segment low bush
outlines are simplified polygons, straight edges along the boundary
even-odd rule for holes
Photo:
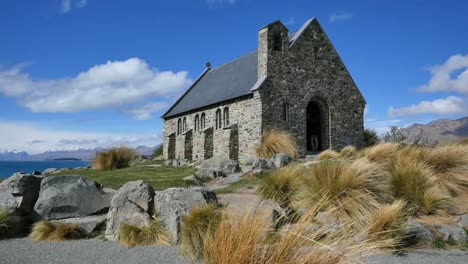
[[[181,233],[180,248],[182,255],[191,256],[197,259],[201,258],[205,249],[205,239],[212,239],[212,238],[221,220],[222,214],[221,209],[211,204],[209,204],[204,206],[192,208],[187,215],[182,218]]]
[[[273,129],[264,132],[261,139],[261,143],[255,149],[257,156],[264,158],[269,159],[275,154],[281,153],[285,153],[289,155],[289,156],[293,158],[297,158],[298,154],[296,145],[295,140],[291,135],[286,132],[281,131]]]
[[[138,227],[123,223],[120,227],[119,238],[119,244],[129,247],[132,247],[142,245],[166,245],[170,244],[170,241],[167,232],[164,228],[159,220],[155,219],[149,226],[143,227]]]
[[[9,230],[10,220],[11,222],[10,216],[8,210],[4,208],[0,208],[0,238],[6,236]]]
[[[368,231],[368,239],[372,241],[376,241],[389,239],[393,239],[397,247],[404,240],[406,235],[407,217],[404,211],[405,209],[405,202],[401,200],[397,200],[391,204],[384,205],[376,211],[373,215],[370,220]]]
[[[29,236],[30,239],[34,241],[57,241],[78,239],[83,237],[83,233],[77,225],[72,224],[52,223],[48,221],[42,221],[37,223],[33,225],[32,231]]]
[[[286,208],[291,208],[294,197],[298,188],[298,181],[300,180],[301,172],[303,169],[301,165],[297,164],[291,164],[287,166],[273,171],[265,175],[261,178],[260,185],[258,191],[262,199],[271,199],[278,203],[281,207]]]
[[[316,158],[316,160],[322,161],[327,160],[332,160],[339,159],[341,154],[335,151],[331,150],[328,149],[320,153]]]
[[[163,155],[163,145],[161,144],[160,146],[156,147],[153,154],[153,158],[158,157]]]
[[[394,143],[383,143],[365,149],[364,154],[370,161],[382,163],[390,163],[392,158],[397,152],[400,148],[398,144]]]
[[[380,138],[378,136],[376,131],[369,129],[365,129],[363,135],[364,146],[367,147],[369,147],[377,144],[380,142]]]
[[[129,163],[135,158],[137,154],[135,150],[130,148],[124,147],[119,147],[117,148],[113,148],[109,150],[102,152],[97,152],[92,166],[94,169],[103,170],[110,170],[123,168],[128,167]]]

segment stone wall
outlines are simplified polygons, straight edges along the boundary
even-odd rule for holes
[[[205,155],[205,141],[206,131],[210,129],[213,131],[213,155],[226,158],[233,157],[232,148],[230,152],[230,147],[238,147],[238,157],[241,164],[254,155],[255,146],[260,142],[261,136],[261,114],[262,116],[260,96],[258,92],[254,92],[252,95],[216,105],[178,116],[171,117],[164,120],[164,130],[163,134],[164,138],[163,144],[164,158],[168,158],[168,152],[169,136],[174,134],[176,139],[175,158],[185,158],[185,149],[186,133],[192,133],[192,143],[193,147],[191,160],[203,160]],[[224,126],[220,129],[216,129],[215,122],[215,115],[217,108],[223,111],[225,107],[229,107],[229,126]],[[205,129],[198,131],[194,131],[194,123],[196,114],[200,115],[205,112]],[[187,128],[185,132],[177,135],[177,123],[179,119],[183,120],[184,116],[187,121]],[[238,145],[233,144],[231,137],[237,137]],[[232,130],[237,130],[238,133],[232,133]]]
[[[317,21],[313,20],[291,47],[287,47],[280,51],[273,51],[271,47],[267,47],[268,52],[267,69],[261,69],[268,72],[268,78],[260,90],[262,101],[263,120],[262,125],[265,129],[276,128],[288,131],[296,138],[300,155],[305,155],[307,142],[306,135],[306,113],[307,106],[311,100],[323,102],[322,110],[322,126],[329,128],[323,130],[324,143],[325,147],[337,150],[347,145],[362,146],[363,116],[365,102],[362,96],[336,51]],[[289,120],[285,121],[282,117],[284,102],[289,103]],[[286,31],[282,25],[273,24],[269,26],[274,31]],[[259,44],[270,42],[262,41],[261,38],[269,35],[263,31],[259,36]],[[265,50],[265,47],[259,47],[259,50]],[[283,32],[284,36],[288,32]]]

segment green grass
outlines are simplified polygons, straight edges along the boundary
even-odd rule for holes
[[[433,246],[438,249],[445,249],[446,247],[446,243],[444,239],[439,237],[435,238],[433,242]]]
[[[193,174],[194,172],[193,168],[189,167],[175,168],[171,166],[152,167],[144,166],[150,164],[140,165],[122,169],[108,170],[80,169],[58,173],[52,176],[65,175],[80,175],[84,177],[92,179],[105,186],[110,188],[117,189],[127,182],[129,181],[142,180],[148,183],[156,190],[163,190],[172,187],[186,187],[187,183],[182,180],[185,177]],[[152,164],[161,164],[159,163],[153,162]]]
[[[253,189],[257,187],[260,184],[261,180],[262,174],[261,174],[257,176],[251,175],[247,176],[247,175],[242,177],[238,182],[233,183],[226,187],[214,190],[215,193],[219,195],[220,194],[233,193],[239,189]]]

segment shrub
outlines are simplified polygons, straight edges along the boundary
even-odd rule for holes
[[[383,143],[365,149],[364,154],[370,161],[389,164],[391,161],[392,157],[396,154],[399,149],[399,145],[394,143]]]
[[[353,146],[346,146],[341,150],[339,154],[341,159],[350,159],[355,157],[357,153],[356,152],[356,148]]]
[[[293,198],[295,194],[298,187],[297,183],[299,179],[302,170],[302,166],[298,164],[290,164],[290,165],[273,171],[261,178],[259,189],[258,187],[258,192],[263,199],[271,199],[278,203],[281,207],[286,208],[290,208],[292,204]]]
[[[10,216],[8,210],[4,208],[0,208],[0,238],[5,236],[7,235],[11,219],[10,220]]]
[[[262,136],[261,142],[256,148],[256,152],[257,156],[264,158],[269,159],[275,154],[282,153],[286,153],[291,157],[296,159],[298,155],[297,148],[294,138],[286,132],[281,131],[273,129],[264,132]]]
[[[380,142],[380,138],[378,136],[376,131],[374,130],[369,129],[365,129],[363,133],[363,137],[364,145],[365,147],[369,147],[377,144]]]
[[[322,152],[316,157],[316,160],[322,161],[327,160],[332,160],[339,159],[340,157],[340,153],[336,152],[332,150],[326,150]]]
[[[393,239],[397,243],[402,242],[405,237],[406,232],[406,228],[407,218],[404,212],[405,208],[405,203],[401,200],[397,200],[391,204],[384,205],[375,212],[371,218],[369,225],[368,234],[368,238],[372,241],[384,240],[389,239]]]
[[[180,249],[182,254],[186,256],[191,256],[197,259],[201,258],[205,249],[205,240],[212,237],[221,220],[222,214],[221,210],[212,204],[209,204],[204,206],[192,208],[188,214],[182,218]]]
[[[169,238],[167,233],[159,220],[155,219],[149,226],[143,227],[138,227],[126,224],[125,223],[120,226],[119,241],[120,244],[128,247],[132,247],[140,245],[148,245],[161,244],[165,245],[170,244]]]
[[[442,190],[438,189],[435,183],[436,180],[428,166],[413,159],[409,159],[404,155],[394,157],[391,170],[391,181],[393,193],[395,197],[405,200],[412,210],[412,214],[431,214],[436,213],[442,210],[450,210],[450,199]]]
[[[77,239],[83,237],[83,233],[77,225],[72,224],[52,223],[48,221],[42,221],[37,223],[33,225],[32,231],[29,236],[30,239],[34,241],[57,241]]]
[[[390,130],[385,134],[384,139],[385,142],[389,142],[401,144],[406,140],[406,137],[403,132],[403,128],[396,126],[390,126]]]
[[[163,155],[163,146],[161,143],[161,145],[155,148],[153,155],[153,157],[158,157]]]
[[[117,148],[113,148],[107,151],[101,152],[96,153],[96,156],[93,162],[93,168],[96,169],[110,170],[123,168],[128,167],[130,161],[134,159],[137,154],[135,150],[125,147],[119,147]]]

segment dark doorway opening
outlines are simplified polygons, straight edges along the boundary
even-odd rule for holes
[[[204,131],[205,135],[204,150],[204,159],[208,159],[213,157],[213,130],[214,129],[210,128]]]
[[[171,133],[173,134],[169,135],[168,150],[168,159],[175,159],[176,139],[175,133]]]
[[[307,107],[307,153],[316,153],[324,150],[324,134],[325,136],[324,129],[324,118],[325,114],[318,103],[312,100]]]
[[[193,146],[193,135],[192,131],[190,131],[185,134],[185,145],[184,158],[190,161],[192,160]]]

